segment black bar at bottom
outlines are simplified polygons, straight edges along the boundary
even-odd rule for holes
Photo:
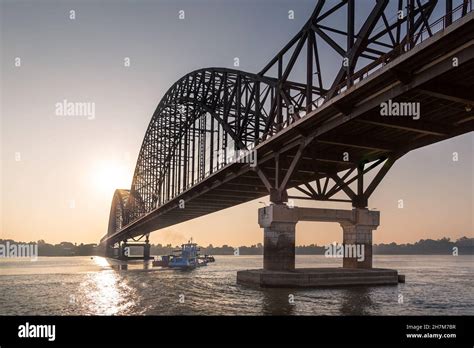
[[[474,341],[473,329],[473,316],[450,316],[446,317],[426,316],[402,316],[312,317],[308,316],[290,317],[238,317],[186,316],[176,317],[160,316],[138,317],[113,317],[97,316],[87,317],[77,316],[73,317],[57,316],[0,316],[0,344],[2,348],[19,345],[92,344],[131,344],[135,347],[149,342],[176,343],[184,344],[201,342],[207,345],[248,344],[323,344],[392,344],[435,345],[440,344],[452,346],[457,345],[471,345]],[[24,336],[27,329],[32,330],[32,325],[55,325],[53,342],[52,336],[39,338],[19,337],[20,329]],[[44,336],[48,336],[46,327],[39,328],[35,326],[32,332],[44,332]],[[140,342],[141,337],[146,341]]]

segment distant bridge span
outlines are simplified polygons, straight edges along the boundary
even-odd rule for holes
[[[376,0],[367,13],[358,13],[355,0],[345,0],[332,7],[320,0],[310,18],[298,34],[257,74],[222,68],[200,69],[185,75],[170,88],[160,102],[147,129],[137,162],[130,190],[116,190],[111,207],[108,232],[100,241],[110,248],[123,241],[138,239],[154,231],[268,195],[274,204],[282,204],[291,199],[349,202],[357,209],[366,209],[369,198],[395,161],[409,151],[474,130],[474,15],[471,1],[402,0],[398,1]],[[390,100],[399,103],[420,103],[420,118],[381,116],[380,105]],[[329,74],[330,69],[323,64],[322,47],[340,56],[341,66],[336,74]],[[345,26],[337,28],[331,27],[331,17],[345,15]],[[293,188],[298,191],[298,196],[288,196],[288,190]],[[236,161],[236,151],[248,156]],[[356,18],[365,18],[358,28]],[[366,175],[372,173],[370,182]]]

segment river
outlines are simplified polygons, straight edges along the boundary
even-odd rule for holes
[[[306,289],[256,289],[236,284],[236,270],[261,268],[262,256],[216,256],[216,262],[191,271],[184,271],[156,268],[140,261],[128,262],[128,270],[120,270],[120,262],[99,257],[39,257],[36,262],[24,259],[0,259],[0,315],[474,315],[474,256],[391,255],[375,255],[374,267],[395,269],[406,276],[406,283],[395,286],[367,286],[340,288]],[[312,255],[296,257],[297,267],[339,267],[341,260]]]

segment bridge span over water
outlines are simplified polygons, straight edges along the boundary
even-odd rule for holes
[[[304,26],[260,72],[253,73],[224,68],[203,68],[185,75],[169,88],[154,113],[143,140],[130,190],[117,189],[113,197],[107,234],[101,240],[110,253],[115,245],[145,237],[151,232],[268,195],[274,206],[260,211],[260,225],[265,229],[264,268],[268,270],[294,270],[294,228],[287,223],[301,220],[300,213],[286,213],[288,199],[351,202],[354,209],[348,219],[346,211],[327,211],[329,221],[341,222],[344,233],[343,243],[365,244],[369,258],[362,264],[344,258],[344,267],[371,268],[372,230],[378,226],[378,213],[367,211],[369,198],[396,160],[412,150],[451,138],[474,130],[474,17],[472,0],[374,0],[364,13],[355,0],[344,0],[335,4],[320,0]],[[336,73],[322,62],[322,49],[330,50],[341,58]],[[313,211],[305,219],[324,221],[321,211]],[[336,219],[339,213],[345,216],[344,221]]]

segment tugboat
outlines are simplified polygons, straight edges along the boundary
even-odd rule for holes
[[[191,239],[188,243],[182,245],[180,250],[175,250],[172,255],[166,255],[161,257],[161,260],[153,261],[153,266],[157,266],[173,268],[178,269],[193,269],[197,267],[206,266],[208,262],[213,262],[215,261],[213,256],[207,255],[201,256],[199,253],[200,249],[196,243],[193,243]]]
[[[171,268],[188,269],[192,269],[202,265],[206,265],[206,263],[199,263],[198,253],[199,249],[196,243],[189,242],[181,245],[181,250],[176,250],[177,255],[174,255],[170,260],[167,266]]]

